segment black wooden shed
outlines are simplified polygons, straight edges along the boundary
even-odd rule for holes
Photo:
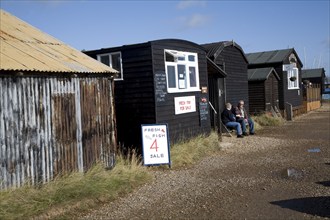
[[[208,86],[208,71],[214,75],[219,75],[224,76],[224,74],[212,61],[208,59],[204,50],[200,45],[188,41],[176,39],[163,39],[138,44],[88,51],[85,53],[100,61],[113,67],[121,72],[115,83],[115,98],[117,121],[118,140],[124,145],[128,147],[134,146],[141,147],[141,124],[149,124],[168,123],[170,139],[172,143],[201,134],[208,133],[211,131]]]
[[[261,68],[268,67],[273,67],[277,73],[280,78],[279,83],[278,89],[279,93],[279,109],[284,110],[287,103],[288,104],[292,105],[293,109],[298,109],[302,106],[303,102],[302,88],[301,83],[301,69],[303,65],[299,57],[294,48],[288,48],[290,49],[277,50],[261,52],[254,53],[250,53],[246,54],[247,58],[249,62],[249,69]]]
[[[307,82],[314,84],[319,84],[321,88],[321,94],[324,93],[325,85],[325,72],[324,68],[318,68],[314,69],[303,69],[302,72],[302,78],[303,82],[309,81]]]
[[[221,112],[224,108],[225,102],[229,102],[235,105],[240,101],[238,100],[245,100],[246,108],[249,112],[248,84],[247,72],[248,66],[248,61],[243,50],[240,45],[233,41],[223,41],[219,42],[204,44],[202,45],[207,52],[207,56],[222,69],[224,70],[227,75],[226,79],[222,79],[222,84],[219,90],[220,102],[221,108]]]
[[[267,111],[271,111],[271,110],[279,107],[278,104],[279,100],[278,99],[278,82],[280,78],[274,68],[270,67],[266,68],[248,69],[249,91],[249,108],[251,113],[261,113]]]

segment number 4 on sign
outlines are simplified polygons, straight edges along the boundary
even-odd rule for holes
[[[150,149],[155,149],[157,153],[158,151],[157,139],[155,139],[150,147]]]

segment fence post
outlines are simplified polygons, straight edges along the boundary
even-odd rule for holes
[[[292,121],[293,116],[292,105],[290,103],[286,102],[285,105],[286,116],[286,120],[291,121]]]

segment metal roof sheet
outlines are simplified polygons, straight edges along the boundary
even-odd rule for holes
[[[249,64],[263,64],[276,63],[280,63],[284,61],[291,53],[294,53],[296,56],[301,65],[302,65],[302,63],[296,53],[293,47],[289,49],[277,50],[260,52],[252,53],[247,53],[246,56],[248,60]]]
[[[48,72],[81,73],[117,73],[117,71],[86,55],[80,51],[73,48],[23,21],[8,13],[2,10],[0,12],[0,34],[0,70],[6,70],[42,72]]]
[[[249,69],[248,72],[248,80],[251,81],[263,81],[268,79],[269,75],[273,72],[278,80],[280,79],[275,69],[271,67],[266,67],[268,68],[263,68]]]
[[[318,68],[316,69],[303,69],[302,72],[302,78],[313,78],[324,77],[325,73],[325,72],[324,68]]]

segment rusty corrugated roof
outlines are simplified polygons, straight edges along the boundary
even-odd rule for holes
[[[1,9],[0,18],[0,70],[30,71],[37,72],[53,72],[76,73],[117,73],[117,71],[86,55],[80,51],[75,49],[64,43],[6,12]]]

